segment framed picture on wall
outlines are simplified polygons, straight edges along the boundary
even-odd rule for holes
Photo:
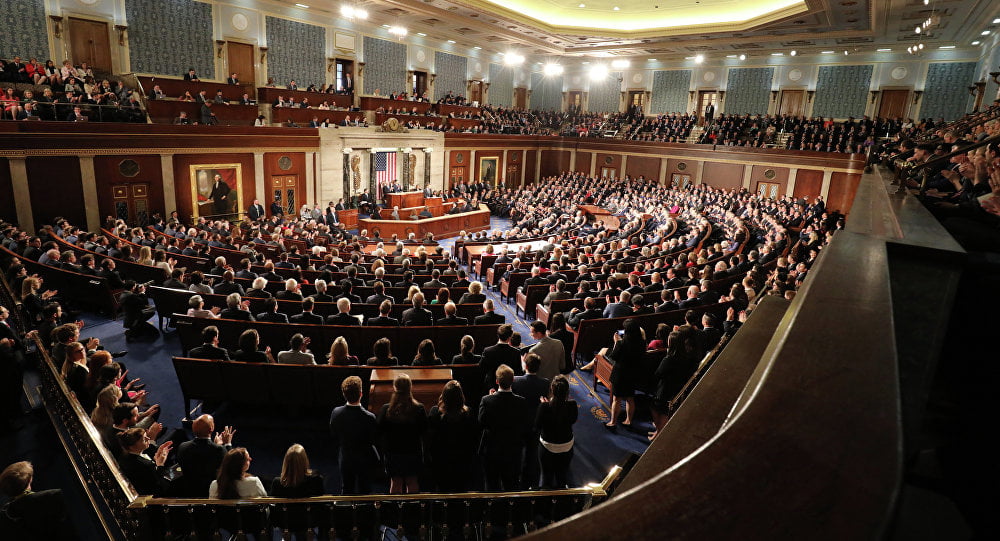
[[[479,176],[478,180],[491,186],[496,186],[498,181],[498,174],[497,176],[499,157],[480,157],[479,172]]]
[[[199,164],[190,166],[192,209],[192,214],[194,218],[202,216],[208,217],[231,218],[240,212],[243,207],[241,184],[242,176],[241,164]]]

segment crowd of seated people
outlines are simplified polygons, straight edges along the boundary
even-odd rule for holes
[[[891,137],[901,132],[913,129],[912,121],[897,119],[871,119],[866,116],[860,119],[851,118],[839,123],[832,119],[787,115],[750,115],[722,114],[705,127],[699,143],[732,146],[766,148],[771,147],[777,143],[780,135],[787,134],[785,148],[792,150],[806,150],[843,153],[865,153],[876,146],[878,138]]]
[[[146,118],[138,99],[129,88],[117,81],[95,79],[93,70],[84,63],[76,67],[67,59],[59,69],[50,59],[43,66],[35,58],[24,63],[19,56],[9,61],[0,58],[0,82],[4,83],[0,99],[0,119],[19,120],[130,122],[144,122]],[[32,85],[28,89],[21,85]]]

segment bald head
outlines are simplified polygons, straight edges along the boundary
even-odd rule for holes
[[[213,416],[207,414],[203,414],[195,419],[192,424],[192,431],[196,438],[209,438],[214,431],[215,426]]]

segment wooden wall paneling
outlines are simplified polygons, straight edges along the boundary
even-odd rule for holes
[[[108,216],[116,216],[114,187],[128,184],[129,191],[133,190],[132,185],[141,184],[148,184],[148,210],[150,217],[154,213],[159,213],[166,218],[168,211],[164,207],[163,182],[161,159],[159,155],[107,155],[94,157],[94,164],[101,222]],[[138,168],[130,168],[131,164],[122,164],[127,160],[131,160]]]
[[[536,167],[536,150],[528,150],[526,153],[524,166],[525,174],[525,184],[527,185],[531,184],[537,180],[535,173]]]
[[[796,176],[795,185],[793,191],[793,198],[798,199],[808,197],[810,201],[820,194],[824,172],[820,170],[802,169],[798,169]]]
[[[592,152],[578,151],[577,150],[574,171],[589,175],[590,174],[590,170],[592,158]]]
[[[633,178],[637,178],[641,176],[648,180],[658,180],[660,167],[660,158],[648,156],[634,156],[629,156],[627,161],[625,174],[629,175]]]
[[[829,195],[826,199],[827,203],[827,209],[836,210],[844,214],[849,214],[859,184],[861,175],[839,172],[834,172],[832,175],[829,190]]]
[[[12,223],[17,222],[17,214],[14,199],[12,180],[10,174],[10,169],[8,159],[0,157],[0,218]]]
[[[779,185],[778,190],[779,197],[787,192],[787,184],[790,171],[789,168],[757,165],[753,165],[751,171],[750,190],[756,194],[759,182],[776,183]]]
[[[78,158],[74,156],[53,156],[35,157],[26,158],[26,167],[32,211],[35,223],[32,228],[52,223],[53,218],[60,216],[70,221],[73,225],[86,226],[86,213],[83,203],[82,177]],[[32,224],[20,224],[25,227],[32,226]]]
[[[301,208],[302,204],[310,199],[306,187],[307,166],[305,152],[269,152],[264,154],[265,194],[256,194],[251,184],[250,196],[244,191],[244,207],[248,207],[253,198],[259,198],[269,213],[269,206],[273,199],[270,180],[275,175],[293,175],[297,176],[295,188],[297,200],[296,209]],[[284,157],[289,158],[289,169],[282,169],[280,161]],[[321,201],[320,206],[325,210],[327,201]]]
[[[467,181],[471,183],[478,182],[480,177],[480,167],[482,158],[497,158],[497,164],[496,179],[498,183],[506,180],[502,155],[502,151],[498,150],[476,150],[475,159],[470,170],[472,173]]]
[[[507,153],[506,163],[504,166],[504,179],[507,187],[517,187],[520,183],[522,172],[524,171],[523,154],[522,150],[509,150]]]
[[[540,174],[542,178],[557,175],[569,169],[570,157],[570,151],[566,150],[542,150]]]
[[[174,155],[174,182],[178,213],[182,220],[189,220],[193,210],[190,165],[241,163],[242,175],[241,181],[243,198],[239,211],[244,213],[252,198],[247,200],[247,194],[255,194],[254,163],[254,157],[252,153],[207,153],[205,154],[180,154]],[[270,200],[262,201],[266,208],[270,204]]]
[[[716,188],[720,188],[729,190],[742,188],[744,169],[744,165],[740,164],[712,162],[706,162],[704,168],[703,179],[703,183]]]

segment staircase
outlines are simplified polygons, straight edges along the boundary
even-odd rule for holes
[[[691,144],[696,144],[701,138],[704,132],[704,127],[695,125],[692,129],[690,133],[685,142]]]

